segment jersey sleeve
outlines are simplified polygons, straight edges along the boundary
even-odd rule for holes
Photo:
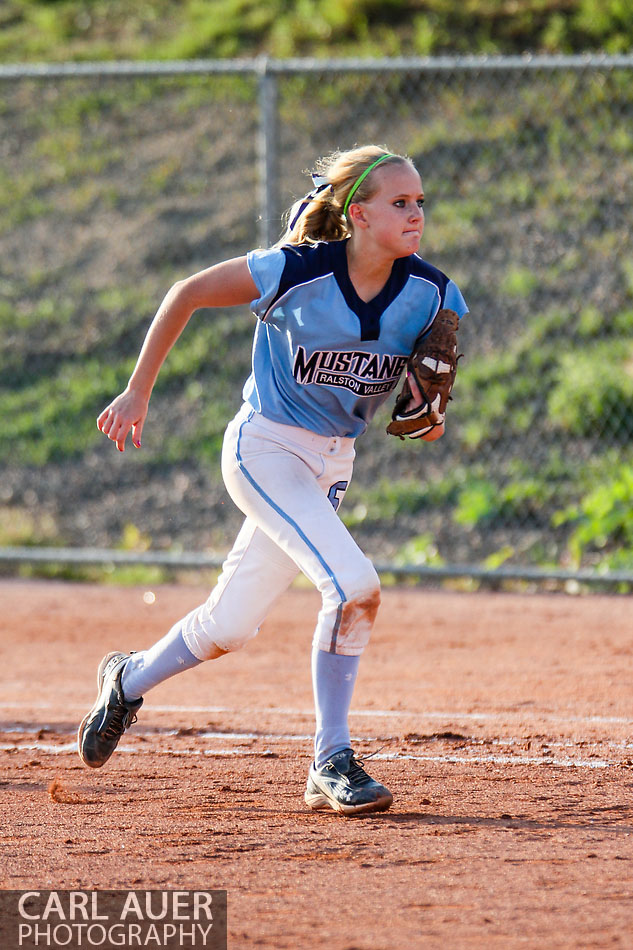
[[[285,256],[281,248],[272,248],[270,249],[259,249],[251,251],[247,254],[247,265],[259,292],[259,296],[252,301],[250,305],[253,312],[258,318],[262,319],[266,313],[278,290],[286,262]]]
[[[442,305],[445,308],[454,310],[460,318],[470,311],[463,297],[461,292],[455,283],[450,279],[447,284],[444,297],[444,301]]]

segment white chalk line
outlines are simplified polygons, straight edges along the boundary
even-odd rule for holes
[[[557,755],[545,750],[541,756],[481,751],[482,744],[508,748],[524,745],[526,740],[514,737],[483,740],[466,736],[467,743],[479,750],[473,754],[389,753],[375,753],[372,758],[451,764],[486,764],[598,769],[622,766],[622,761],[611,761],[603,757],[578,758],[560,753],[565,749],[574,748],[574,743],[567,740],[546,739],[546,746],[558,749]],[[418,729],[420,722],[440,720],[445,723],[478,722],[492,723],[506,720],[537,721],[559,724],[572,723],[590,726],[597,724],[633,726],[633,718],[607,716],[564,716],[530,710],[481,713],[458,711],[417,711],[401,710],[352,710],[350,716],[374,720],[398,718],[415,719]],[[311,743],[312,734],[235,732],[220,732],[207,730],[189,735],[176,728],[160,733],[150,730],[135,730],[135,736],[146,738],[157,736],[197,740],[240,741],[260,741],[272,744],[284,742]],[[164,705],[152,706],[154,712],[189,714],[199,713],[249,716],[276,715],[314,719],[314,710],[279,707],[247,707],[239,709],[226,706]],[[137,755],[170,755],[182,757],[263,757],[276,755],[273,750],[236,748],[214,749],[148,749],[122,744],[117,751]],[[56,745],[39,741],[28,743],[10,742],[0,743],[0,751],[14,752],[25,751],[59,755],[77,751],[76,741]],[[46,702],[0,701],[0,710],[59,710],[59,705]],[[31,734],[33,729],[11,722],[4,734]],[[633,748],[633,743],[602,741],[601,746],[624,751]],[[373,743],[399,737],[353,736],[352,742]],[[64,709],[85,710],[85,704],[65,704]],[[42,724],[39,728],[55,732],[55,726]]]
[[[313,734],[297,734],[221,731],[221,732],[189,730],[173,729],[143,729],[135,727],[132,734],[136,737],[148,738],[157,737],[164,738],[175,737],[186,739],[254,740],[303,741],[312,740]],[[36,730],[38,733],[49,732],[59,736],[75,734],[76,730],[68,731],[61,730],[53,723],[40,723],[35,731],[31,725],[24,725],[17,723],[7,724],[7,728],[3,728],[0,722],[0,733],[21,735],[19,734],[32,735]],[[377,737],[353,737],[365,741],[377,741]]]
[[[380,718],[412,718],[418,720],[439,720],[449,722],[469,721],[474,722],[493,722],[501,720],[540,721],[558,724],[565,724],[569,723],[587,725],[597,724],[633,726],[633,718],[626,717],[595,715],[566,715],[554,714],[527,708],[521,711],[511,710],[488,713],[482,712],[423,710],[350,710],[350,717]],[[158,712],[190,714],[195,713],[259,716],[266,715],[280,715],[313,718],[315,710],[278,707],[243,707],[239,709],[225,706],[171,705],[151,705],[151,711]],[[0,701],[0,710],[7,709],[60,710],[59,704],[43,702],[9,701]],[[85,710],[89,704],[64,703],[64,710]]]
[[[147,739],[158,738],[162,740],[175,737],[185,740],[197,740],[289,742],[305,743],[313,741],[313,733],[291,733],[219,731],[182,730],[177,728],[161,730],[140,728],[136,726],[133,731],[133,737]],[[409,740],[415,742],[438,742],[443,740],[454,741],[461,747],[466,744],[469,748],[489,746],[504,748],[516,748],[524,746],[528,738],[516,736],[485,738],[470,736],[444,736],[438,733]],[[561,750],[575,749],[579,743],[568,739],[544,738],[542,745],[543,749],[555,748]],[[400,736],[352,735],[351,740],[355,743],[397,742],[402,740]],[[0,730],[5,735],[33,735],[35,731],[32,726],[18,723],[9,723],[6,728]],[[600,740],[599,744],[614,750],[633,751],[633,742],[625,740]],[[59,737],[74,735],[75,731],[60,730],[55,724],[40,723],[37,730],[38,733],[49,732]],[[548,751],[543,751],[543,755],[547,755]]]
[[[601,769],[620,766],[621,763],[598,759],[585,760],[568,758],[539,758],[532,756],[521,756],[493,754],[485,756],[480,755],[468,756],[446,755],[441,756],[406,754],[388,754],[376,753],[371,759],[384,759],[411,760],[451,764],[486,764],[552,766],[571,768],[578,768]]]
[[[275,756],[274,751],[267,749],[261,750],[239,749],[195,750],[177,750],[161,748],[155,750],[131,747],[122,745],[117,748],[117,755],[124,753],[138,755],[166,755],[180,757],[195,757],[199,756],[222,757],[266,757]],[[60,745],[54,745],[38,742],[26,744],[16,745],[8,743],[0,743],[0,751],[16,752],[21,751],[35,751],[53,755],[66,754],[72,752],[77,752],[77,742],[68,743]]]
[[[466,737],[462,740],[455,738],[460,744],[459,748],[473,750],[463,753],[448,752],[444,753],[382,752],[378,750],[370,757],[388,760],[402,760],[454,764],[543,765],[597,769],[627,764],[595,755],[585,758],[565,754],[565,750],[574,749],[576,744],[572,741],[551,739],[544,744],[540,755],[504,751],[524,747],[526,740],[515,737],[488,739]],[[182,749],[162,746],[157,749],[123,743],[117,751],[129,754],[144,755],[170,755],[178,757],[263,757],[275,755],[274,746],[289,742],[312,743],[312,735],[289,733],[226,732],[208,731],[188,734],[176,729],[160,732],[139,729],[134,731],[134,738],[159,738],[161,742],[170,737],[193,741],[206,740],[225,742],[265,742],[274,748],[257,749],[240,747],[218,748],[188,748]],[[77,752],[77,740],[55,744],[39,740],[28,742],[17,741],[0,743],[0,751],[12,752],[25,751],[59,755]],[[354,735],[350,739],[356,748],[359,743],[374,744],[381,742],[398,741],[398,737]],[[633,748],[633,744],[625,741],[606,741],[599,746],[624,752]],[[32,735],[34,730],[16,723],[5,731],[5,735]],[[442,735],[424,737],[429,742],[442,741]],[[57,732],[56,735],[69,736],[69,732]],[[489,750],[485,746],[494,746],[497,751]]]
[[[371,758],[395,761],[413,761],[444,764],[481,764],[537,766],[590,769],[603,769],[622,766],[622,763],[603,759],[577,759],[569,757],[543,757],[515,755],[501,755],[497,753],[486,755],[439,755],[404,753],[374,753]],[[223,749],[193,749],[177,750],[161,748],[157,749],[137,748],[123,745],[118,747],[117,754],[152,755],[186,757],[276,757],[276,752],[271,749],[256,750],[235,748]],[[16,752],[25,751],[58,755],[77,752],[77,742],[54,745],[38,742],[25,744],[0,743],[0,751]]]

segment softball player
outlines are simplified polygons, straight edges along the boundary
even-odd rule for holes
[[[397,383],[417,336],[443,306],[463,315],[468,309],[456,284],[417,255],[424,224],[421,178],[409,159],[372,145],[330,155],[319,163],[313,190],[290,211],[288,228],[279,245],[220,263],[172,286],[152,322],[127,388],[98,416],[98,427],[123,452],[128,434],[139,449],[150,396],[162,363],[196,309],[249,304],[258,318],[253,341],[252,370],[243,390],[243,405],[225,432],[221,471],[229,494],[246,518],[208,601],[190,612],[150,649],[137,653],[109,653],[99,665],[97,701],[79,727],[79,754],[86,765],[97,769],[105,764],[136,715],[148,690],[176,673],[244,646],[255,634],[271,608],[301,570],[323,596],[313,640],[312,671],[316,718],[314,753],[304,798],[308,806],[346,813],[387,810],[393,799],[388,789],[369,776],[351,749],[348,714],[361,654],[367,644],[380,600],[379,580],[373,566],[358,547],[336,513],[352,477],[356,441]],[[414,435],[430,442],[443,434],[443,424]]]

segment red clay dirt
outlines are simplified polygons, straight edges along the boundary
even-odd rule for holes
[[[203,589],[177,585],[146,590],[52,582],[4,581],[0,583],[0,649],[4,674],[0,697],[0,799],[3,839],[0,887],[6,888],[227,889],[230,950],[326,947],[330,950],[393,950],[403,948],[633,948],[633,627],[630,597],[505,594],[386,589],[370,646],[363,657],[351,720],[357,752],[376,753],[366,768],[394,792],[394,805],[386,814],[345,819],[332,813],[310,812],[303,803],[313,721],[309,655],[319,598],[313,590],[293,589],[284,597],[248,648],[184,673],[153,690],[113,759],[100,771],[85,769],[76,755],[75,728],[96,697],[96,667],[106,651],[145,648],[207,595]]]

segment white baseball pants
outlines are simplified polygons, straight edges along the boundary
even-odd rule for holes
[[[217,655],[217,649],[234,652],[254,636],[274,603],[285,592],[299,571],[303,572],[321,592],[322,601],[313,641],[314,646],[328,652],[352,656],[361,654],[367,644],[380,600],[379,579],[369,559],[363,554],[336,513],[351,478],[355,453],[353,439],[321,436],[303,429],[273,422],[244,405],[225,433],[221,468],[228,492],[246,518],[209,599],[185,617],[182,629],[187,648],[201,660]]]

